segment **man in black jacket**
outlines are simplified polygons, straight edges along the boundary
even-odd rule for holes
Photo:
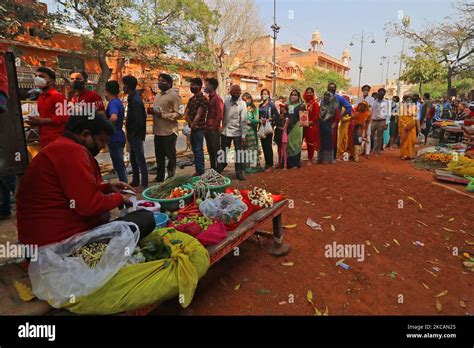
[[[128,75],[122,78],[124,93],[128,94],[127,103],[127,110],[126,127],[127,135],[130,151],[130,159],[132,167],[133,177],[130,185],[136,187],[140,186],[140,173],[141,175],[141,185],[142,189],[148,188],[148,171],[144,153],[144,142],[146,134],[146,118],[147,116],[144,104],[136,90],[138,82],[134,76]]]

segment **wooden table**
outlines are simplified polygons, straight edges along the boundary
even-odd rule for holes
[[[281,215],[288,205],[288,199],[277,203],[271,208],[262,209],[252,214],[234,230],[228,232],[228,237],[216,245],[207,248],[210,258],[210,264],[212,265],[226,255],[230,253],[243,242],[257,232],[262,225],[272,219],[273,229],[273,243],[268,252],[275,256],[283,256],[289,253],[290,246],[283,243],[283,233]],[[75,315],[64,309],[55,309],[46,302],[36,299],[30,302],[24,302],[19,298],[13,285],[16,279],[28,285],[29,283],[27,271],[18,264],[8,264],[0,267],[0,315]],[[158,305],[153,304],[148,306],[121,314],[122,315],[144,316],[156,309]],[[271,234],[266,231],[265,234]]]
[[[451,133],[455,133],[458,138],[460,135],[460,139],[457,140],[459,143],[462,139],[464,132],[461,126],[442,126],[441,129],[440,139],[440,143],[444,143],[444,137],[446,132]],[[447,142],[448,138],[446,141]]]

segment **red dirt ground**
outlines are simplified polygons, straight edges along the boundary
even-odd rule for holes
[[[264,187],[275,193],[283,193],[296,204],[283,213],[283,224],[297,224],[296,228],[284,230],[285,240],[293,248],[288,256],[280,258],[271,257],[266,251],[271,242],[270,238],[260,236],[261,246],[254,236],[240,246],[240,256],[228,255],[212,267],[200,282],[193,301],[189,308],[182,311],[176,301],[170,301],[157,309],[155,314],[212,315],[314,315],[314,310],[306,300],[307,290],[312,290],[316,307],[321,310],[328,306],[329,315],[462,315],[474,313],[473,273],[465,270],[459,257],[453,256],[451,249],[455,246],[474,255],[474,247],[466,242],[474,242],[474,224],[473,199],[433,184],[432,173],[414,169],[409,163],[398,159],[399,151],[385,151],[381,157],[359,162],[339,162],[334,165],[314,165],[292,170],[248,176],[246,182],[235,184],[240,188]],[[348,257],[349,271],[334,265],[340,258],[325,258],[324,246],[335,242],[339,244],[364,244],[366,257],[362,263]],[[323,225],[323,231],[312,230],[305,224],[308,217]],[[438,312],[435,305],[437,299],[443,305],[442,311]],[[437,298],[433,297],[444,290],[448,291],[447,295]],[[421,241],[425,246],[414,246],[413,241]],[[259,289],[267,289],[271,293],[259,294]],[[294,262],[293,266],[280,265],[286,261]],[[398,208],[400,198],[404,204],[403,210]],[[464,186],[452,186],[461,191],[465,192]],[[389,276],[390,272],[397,272],[395,279]],[[425,223],[428,227],[418,224],[415,219]],[[422,207],[411,200],[407,196],[413,197]],[[403,303],[399,303],[399,295],[403,295]],[[461,299],[465,302],[466,308],[461,307]],[[271,231],[271,222],[266,228]],[[292,296],[295,303],[289,303]],[[330,230],[333,223],[335,231]]]

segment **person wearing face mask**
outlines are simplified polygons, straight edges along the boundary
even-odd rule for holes
[[[216,78],[207,78],[205,84],[205,93],[207,93],[209,97],[209,106],[206,121],[205,135],[207,151],[209,155],[210,163],[212,169],[217,170],[217,153],[220,148],[220,133],[223,115],[223,107],[224,107],[222,98],[217,94],[218,82]]]
[[[311,165],[313,161],[314,156],[314,152],[320,150],[319,123],[318,121],[320,109],[319,105],[315,98],[315,92],[312,87],[308,87],[303,95],[303,98],[306,104],[306,110],[308,111],[309,121],[309,126],[303,128],[303,136],[305,140],[307,145],[308,159],[307,165]]]
[[[102,98],[99,94],[94,91],[86,89],[86,84],[88,80],[88,74],[84,71],[71,71],[70,77],[72,92],[71,104],[75,106],[74,111],[78,116],[86,114],[92,113],[91,117],[95,117],[97,115],[105,118],[105,109]]]
[[[369,93],[371,89],[371,86],[367,85],[363,85],[361,89],[363,94],[362,97],[358,98],[355,103],[356,107],[357,106],[363,101],[367,102],[367,103],[369,107],[369,117],[368,119],[370,120],[373,105],[375,101],[374,97],[370,96]],[[365,130],[366,134],[365,153],[365,157],[368,159],[371,149],[371,125],[369,120],[369,123]]]
[[[128,182],[128,177],[126,168],[124,162],[124,149],[126,142],[125,133],[124,135],[123,127],[125,110],[122,102],[118,97],[120,90],[119,83],[114,80],[106,82],[105,91],[105,97],[108,102],[106,112],[107,119],[115,126],[115,132],[110,139],[108,143],[109,152],[113,165],[118,177],[121,182]]]
[[[60,137],[40,152],[32,161],[20,181],[17,196],[17,217],[18,237],[21,243],[32,244],[40,246],[61,241],[75,234],[89,230],[108,221],[110,210],[123,205],[131,206],[132,202],[120,192],[125,189],[133,190],[130,186],[124,183],[103,183],[98,164],[94,157],[105,147],[110,137],[114,132],[114,127],[109,121],[101,117],[90,118],[84,117],[71,117],[66,126],[64,135]]]
[[[259,124],[259,114],[258,109],[255,104],[253,98],[250,93],[245,92],[242,96],[242,100],[246,102],[247,108],[247,123],[246,144],[245,149],[249,155],[248,159],[244,165],[246,174],[251,174],[257,172],[263,171],[260,165],[260,153],[259,142],[257,132],[257,127]]]
[[[167,172],[169,179],[175,175],[176,167],[176,145],[178,134],[178,120],[183,117],[180,111],[181,104],[181,99],[176,91],[172,89],[173,84],[173,80],[171,76],[162,72],[158,79],[158,87],[161,91],[156,94],[153,105],[153,122],[154,144],[157,168],[156,182],[163,182],[165,179],[165,169],[166,159],[168,159]]]
[[[300,123],[300,111],[305,107],[301,99],[300,91],[296,90],[291,91],[289,98],[288,113],[287,138],[287,169],[296,168],[301,168],[301,154],[303,138],[303,128]]]
[[[230,89],[230,96],[227,97],[224,102],[224,107],[223,124],[221,138],[221,149],[218,153],[217,161],[218,163],[218,172],[221,174],[227,165],[227,155],[230,147],[233,142],[236,155],[235,162],[236,178],[241,181],[245,181],[245,178],[243,174],[243,163],[241,163],[241,151],[245,145],[246,141],[247,127],[247,107],[245,102],[240,98],[241,94],[241,89],[239,85],[232,85]]]
[[[341,95],[337,94],[337,86],[334,82],[330,82],[327,87],[327,91],[331,93],[335,96],[336,102],[337,102],[341,118],[345,116],[352,116],[352,106],[348,100]],[[336,124],[333,130],[333,138],[334,158],[337,154],[338,134],[338,126],[340,120],[336,120]]]
[[[30,116],[28,119],[28,123],[34,127],[39,127],[40,141],[41,148],[43,148],[57,139],[64,132],[65,126],[68,120],[67,108],[63,107],[66,102],[64,95],[57,91],[54,87],[56,76],[55,72],[48,68],[44,67],[39,67],[36,72],[34,81],[36,86],[42,90],[38,98],[37,109],[39,116]]]
[[[194,78],[190,80],[190,89],[193,96],[189,101],[186,107],[184,115],[185,115],[185,119],[191,129],[191,146],[194,156],[195,172],[193,176],[199,176],[203,174],[205,169],[203,144],[204,142],[204,135],[206,116],[208,109],[208,100],[202,92],[203,81],[199,78]]]
[[[390,121],[390,117],[389,106],[388,101],[384,98],[386,91],[384,88],[380,88],[377,93],[377,99],[373,105],[371,121],[371,133],[375,138],[375,145],[374,150],[376,156],[380,156],[381,151],[383,142],[383,133],[388,127]]]
[[[267,89],[261,89],[261,97],[262,101],[259,106],[259,115],[261,126],[262,128],[269,121],[273,128],[275,120],[279,117],[278,111],[270,96],[270,91]],[[261,143],[264,155],[265,161],[265,171],[272,171],[274,162],[273,159],[273,149],[272,145],[273,137],[273,133],[269,133],[263,138],[261,138]]]
[[[136,187],[140,187],[140,190],[145,190],[148,186],[148,170],[144,152],[144,143],[146,136],[146,121],[147,115],[144,104],[140,96],[136,90],[138,83],[137,79],[131,75],[127,75],[122,78],[124,91],[127,95],[127,106],[126,129],[130,152],[130,160],[132,168],[132,181],[129,185]]]
[[[320,133],[321,149],[318,153],[318,164],[332,164],[336,163],[334,155],[334,148],[335,146],[333,134],[338,122],[340,118],[339,104],[338,103],[336,97],[333,93],[329,91],[325,93],[320,106],[319,125]]]
[[[414,103],[411,96],[407,96],[403,98],[403,102],[400,104],[399,111],[398,128],[399,132],[400,146],[400,158],[403,160],[409,159],[413,159],[415,155],[415,148],[417,133],[420,129],[420,124],[419,120],[417,116],[419,111],[418,108],[417,103]]]

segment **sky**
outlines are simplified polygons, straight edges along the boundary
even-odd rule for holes
[[[362,30],[367,33],[372,33],[376,44],[371,44],[369,39],[364,42],[363,52],[361,85],[366,84],[382,84],[382,74],[381,57],[386,56],[383,66],[383,81],[387,76],[387,65],[389,61],[388,73],[390,80],[398,77],[399,59],[402,43],[401,38],[390,38],[385,42],[384,26],[387,22],[400,20],[405,14],[410,16],[411,20],[410,26],[414,28],[420,28],[424,23],[441,21],[447,16],[453,13],[452,0],[276,0],[277,8],[277,23],[281,28],[277,38],[277,44],[291,43],[300,48],[309,49],[312,32],[319,30],[324,44],[323,51],[328,54],[340,59],[344,48],[349,48],[352,56],[350,76],[352,85],[357,86],[358,82],[360,55],[360,42],[352,39],[355,34],[361,34]],[[254,0],[260,11],[257,15],[263,22],[268,34],[272,34],[270,27],[273,22],[273,0]],[[50,11],[56,8],[55,0],[41,0],[47,4]],[[354,46],[349,46],[350,41],[354,41]]]
[[[389,79],[398,78],[399,62],[402,40],[398,38],[390,38],[385,44],[384,24],[391,21],[397,21],[406,14],[411,18],[411,27],[418,28],[428,21],[439,21],[454,12],[451,0],[276,0],[277,16],[277,23],[281,28],[277,38],[277,44],[292,43],[297,47],[304,49],[309,49],[312,33],[318,29],[324,44],[323,51],[340,60],[344,48],[349,48],[352,56],[350,76],[352,85],[357,86],[358,82],[360,55],[360,42],[354,40],[354,46],[350,47],[353,35],[363,32],[374,34],[375,44],[371,44],[370,40],[364,41],[363,52],[361,85],[368,84],[382,84],[382,74],[381,57],[386,56],[390,58],[389,73]],[[270,28],[273,22],[273,0],[255,0],[269,34],[273,33]],[[387,66],[388,58],[384,61],[383,79],[386,79]]]

